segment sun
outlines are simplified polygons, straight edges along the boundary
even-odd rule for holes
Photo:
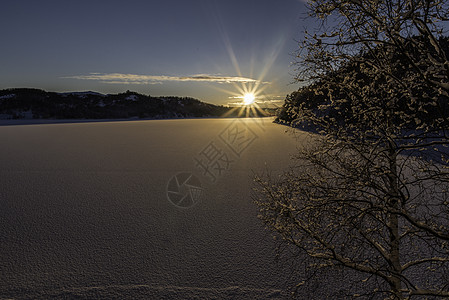
[[[245,93],[243,97],[243,104],[246,105],[250,105],[255,101],[255,97],[254,93]]]

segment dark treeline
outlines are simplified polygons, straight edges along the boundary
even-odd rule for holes
[[[148,96],[129,91],[123,93],[105,95],[93,92],[55,93],[37,89],[17,88],[19,89],[10,89],[0,90],[0,119],[20,119],[24,118],[43,119],[100,119],[123,118],[156,118],[160,119],[167,118],[212,117],[219,117],[228,112],[231,108],[205,103],[193,98],[185,97],[158,97]],[[237,116],[233,114],[229,116]]]
[[[352,85],[352,90],[348,91],[348,86],[344,84],[348,77],[358,82],[357,89],[361,90],[366,86],[373,84],[373,78],[367,75],[368,72],[363,72],[363,68],[370,68],[365,62],[373,59],[373,55],[368,52],[359,54],[359,59],[355,59],[325,75],[323,80],[316,81],[293,92],[287,96],[275,122],[297,127],[310,128],[308,124],[304,124],[301,119],[301,113],[305,110],[312,111],[316,114],[320,114],[323,118],[335,120],[335,127],[358,124],[358,119],[354,117],[352,110],[354,97],[357,93]],[[393,111],[397,123],[406,122],[408,129],[414,129],[422,123],[432,124],[435,119],[447,119],[449,115],[449,104],[446,100],[424,84],[418,84],[412,79],[416,72],[409,67],[405,57],[399,54],[394,54],[389,59],[391,68],[395,77],[403,81],[403,90],[398,89],[395,96]],[[389,78],[379,76],[376,80],[379,89],[371,89],[372,97],[379,99],[377,104],[391,105],[392,92],[383,90]],[[449,57],[449,37],[442,37],[439,41],[445,50],[447,56]],[[410,54],[417,55],[410,46]],[[386,121],[379,118],[379,122]],[[412,100],[409,95],[414,95]],[[434,99],[439,99],[435,103]]]

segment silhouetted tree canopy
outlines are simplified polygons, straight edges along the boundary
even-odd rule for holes
[[[314,134],[304,134],[292,169],[277,177],[268,175],[255,177],[258,184],[254,198],[260,210],[259,217],[299,261],[307,263],[303,273],[298,273],[298,295],[302,298],[432,299],[449,297],[449,63],[448,38],[443,36],[442,22],[449,20],[449,2],[440,0],[309,0],[310,16],[319,20],[321,26],[317,32],[307,34],[307,38],[299,45],[297,80],[306,86],[288,96],[277,121],[310,130]]]

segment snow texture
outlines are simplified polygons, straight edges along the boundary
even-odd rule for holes
[[[263,171],[266,166],[275,171],[285,168],[290,163],[289,154],[294,152],[297,141],[284,132],[285,128],[271,123],[271,119],[195,119],[191,120],[157,120],[145,121],[22,125],[0,127],[0,251],[0,299],[7,298],[87,299],[93,298],[116,299],[279,299],[287,297],[286,288],[294,284],[289,267],[275,261],[274,242],[257,217],[257,211],[250,197],[253,171]],[[250,128],[257,138],[239,156],[229,156],[234,160],[213,184],[195,164],[194,158],[212,142],[226,152],[226,145],[220,142],[219,134],[237,120],[242,128]],[[177,207],[168,201],[166,191],[168,181],[179,172],[192,172],[202,181],[203,195],[201,202],[187,209]]]
[[[138,100],[138,96],[136,95],[131,95],[125,98],[127,99],[125,100],[136,101]]]
[[[0,100],[9,99],[10,99],[15,97],[15,94],[7,94],[9,95],[0,96]]]
[[[96,96],[100,96],[104,97],[106,95],[96,92],[91,91],[87,91],[85,92],[74,92],[58,93],[59,95],[66,96],[70,96],[72,95],[77,96],[81,98],[85,98],[91,95]]]

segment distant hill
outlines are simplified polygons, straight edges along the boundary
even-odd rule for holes
[[[0,90],[0,119],[83,119],[150,118],[162,119],[169,118],[212,117],[219,117],[230,111],[232,108],[205,103],[193,98],[185,97],[156,97],[144,95],[134,92],[128,91],[124,93],[106,95],[95,92],[73,92],[63,93],[47,92],[39,89],[17,88]],[[238,115],[232,114],[230,116],[236,117]]]

